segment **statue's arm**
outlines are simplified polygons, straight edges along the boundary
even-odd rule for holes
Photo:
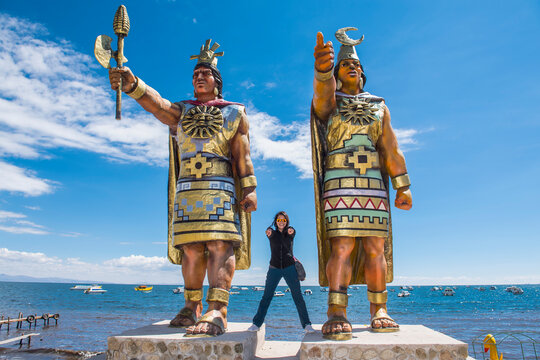
[[[334,49],[331,41],[324,43],[324,39],[322,33],[318,31],[317,36],[317,40],[314,53],[315,61],[315,75],[313,83],[314,90],[313,103],[313,108],[316,116],[321,120],[325,121],[336,106],[335,92],[336,88],[336,82],[333,75],[334,57]]]
[[[160,121],[173,129],[177,126],[181,114],[181,110],[179,106],[162,97],[159,93],[148,85],[144,85],[145,90],[141,97],[137,98],[136,100],[144,109],[152,114]],[[120,84],[120,78],[122,78],[122,91],[128,94],[132,94],[137,91],[143,91],[142,83],[140,83],[138,78],[134,76],[130,69],[128,67],[109,69],[109,79],[111,84],[111,88],[116,91]]]
[[[390,113],[388,107],[384,104],[384,112],[382,124],[382,134],[378,141],[377,146],[378,150],[381,152],[383,164],[389,176],[394,179],[407,174],[407,170],[404,156],[398,146],[397,139],[391,124]],[[401,209],[408,210],[412,207],[412,196],[408,185],[397,188],[395,206]]]
[[[244,210],[248,212],[254,211],[257,209],[256,184],[254,173],[254,169],[250,154],[249,133],[249,125],[246,113],[241,110],[239,123],[236,134],[234,136],[231,141],[232,162],[241,183],[243,194],[243,198],[240,203]]]

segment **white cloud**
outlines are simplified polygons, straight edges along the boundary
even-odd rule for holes
[[[245,88],[249,90],[250,89],[256,85],[252,82],[248,80],[246,80],[242,82],[241,81],[240,85]]]
[[[277,83],[273,82],[267,82],[264,84],[265,88],[269,89],[273,89],[273,88],[277,87]]]
[[[26,206],[24,207],[30,210],[37,211],[42,209],[38,206]]]
[[[49,233],[44,226],[34,223],[26,219],[26,215],[12,212],[8,211],[0,210],[0,231],[9,232],[9,233],[18,234],[43,235],[49,234]]]
[[[166,257],[134,255],[112,259],[99,263],[88,262],[76,257],[71,257],[63,259],[58,257],[52,257],[40,252],[28,252],[12,250],[5,248],[0,248],[0,273],[12,275],[18,275],[47,278],[51,277],[68,278],[75,280],[86,281],[126,283],[145,283],[178,284],[180,277],[180,267],[170,264]]]
[[[40,39],[46,31],[39,25],[20,19],[0,14],[0,110],[0,156],[5,156],[33,159],[47,158],[49,149],[64,147],[73,148],[102,154],[109,159],[165,165],[167,154],[167,128],[151,116],[145,113],[131,100],[123,101],[123,121],[114,120],[113,92],[109,88],[106,78],[106,72],[103,68],[98,78],[92,71],[96,67],[94,58],[74,51],[65,40],[58,42]],[[18,192],[33,196],[51,192],[53,188],[50,181],[42,179],[28,170],[0,161],[0,190]]]
[[[37,196],[52,192],[54,187],[52,181],[45,179],[41,179],[35,176],[35,172],[30,170],[25,169],[0,161],[0,181],[0,191],[6,191],[18,193],[22,193],[29,196]]]
[[[197,19],[195,18],[193,18],[192,21],[194,24],[197,24]]]

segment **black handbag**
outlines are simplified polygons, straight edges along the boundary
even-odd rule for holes
[[[304,268],[302,264],[298,259],[294,257],[295,262],[295,266],[297,273],[299,282],[300,281],[304,281],[306,277],[306,273]]]

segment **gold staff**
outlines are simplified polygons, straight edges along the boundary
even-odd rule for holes
[[[113,51],[111,47],[112,39],[106,35],[101,35],[97,37],[95,44],[94,52],[97,60],[104,68],[111,69],[110,60],[115,59],[117,63],[117,67],[120,69],[127,60],[124,56],[123,52],[124,46],[124,38],[128,35],[130,28],[130,23],[126,7],[122,4],[117,10],[114,17],[113,26],[114,31],[118,38],[118,51]],[[120,79],[120,85],[117,91],[116,98],[116,119],[121,120],[121,103],[122,83],[122,79]]]

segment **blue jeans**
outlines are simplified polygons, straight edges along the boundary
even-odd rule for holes
[[[301,291],[300,283],[295,266],[292,265],[283,269],[273,268],[269,268],[266,279],[264,294],[261,300],[256,314],[253,319],[253,324],[259,327],[263,324],[268,309],[274,295],[275,290],[281,278],[284,278],[289,287],[303,328],[307,325],[311,323]]]

